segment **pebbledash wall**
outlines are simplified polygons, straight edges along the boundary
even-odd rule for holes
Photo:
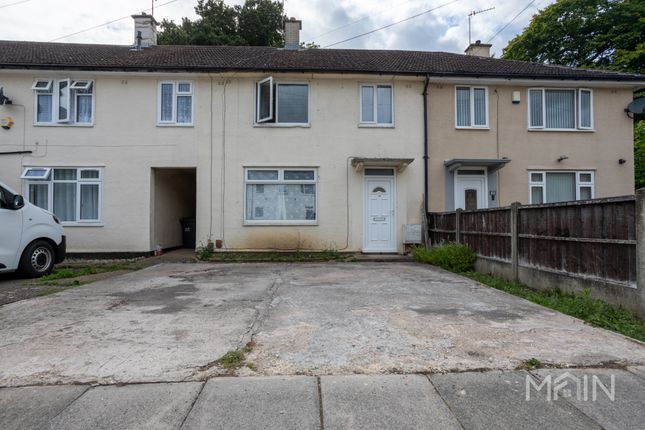
[[[357,251],[363,247],[363,175],[351,166],[351,157],[386,158],[411,158],[415,161],[396,176],[396,220],[397,248],[403,252],[403,225],[420,223],[423,187],[422,79],[389,76],[274,74],[276,81],[309,82],[310,125],[297,127],[254,126],[255,82],[269,74],[219,75],[144,73],[116,73],[25,71],[0,71],[0,86],[11,89],[12,106],[0,106],[0,116],[10,116],[16,124],[0,133],[0,152],[34,151],[30,154],[0,156],[0,179],[15,189],[26,191],[20,176],[25,167],[101,167],[103,172],[102,223],[83,226],[66,226],[70,252],[148,252],[156,246],[154,210],[153,168],[196,168],[197,244],[220,240],[227,249],[333,249]],[[302,226],[244,226],[244,171],[245,167],[308,167],[317,169],[317,224]],[[35,126],[33,81],[40,78],[55,79],[90,79],[94,81],[94,123],[90,126]],[[158,82],[163,80],[188,80],[194,83],[194,118],[192,126],[158,126],[157,121]],[[392,83],[394,90],[394,127],[359,127],[359,87],[361,83]]]

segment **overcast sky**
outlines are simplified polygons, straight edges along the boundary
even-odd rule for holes
[[[495,6],[494,10],[474,16],[472,20],[472,39],[487,42],[507,23],[529,4],[530,0],[477,1],[473,0],[393,0],[389,2],[369,0],[285,0],[285,13],[303,20],[302,41],[314,41],[324,47],[412,16],[433,8],[438,9],[386,29],[334,46],[338,48],[394,49],[463,52],[468,43],[468,12]],[[86,43],[133,44],[133,24],[129,15],[151,9],[151,0],[0,0],[0,39]],[[498,56],[506,44],[528,24],[532,15],[556,0],[537,0],[511,24],[492,40],[493,50]],[[156,0],[155,16],[159,21],[164,18],[178,21],[183,17],[195,18],[194,7],[197,0]],[[226,0],[229,5],[243,1]]]

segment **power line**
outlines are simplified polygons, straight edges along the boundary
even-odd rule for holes
[[[3,5],[0,5],[0,9],[1,9],[25,3],[32,1],[33,0],[23,0]]]
[[[131,15],[127,15],[117,19],[101,24],[91,27],[72,33],[62,36],[56,38],[49,41],[50,42],[54,42],[59,40],[68,38],[79,34],[99,28],[105,26],[112,24],[117,22],[131,17]],[[180,0],[171,0],[167,2],[156,6],[158,8],[178,1]],[[151,8],[143,10],[146,12],[151,10]]]
[[[536,0],[532,0],[517,14],[501,28],[489,39],[487,43],[489,43],[494,39],[502,32],[513,22],[521,15],[532,5],[536,2]]]
[[[323,48],[327,48],[353,40],[379,31],[396,25],[410,20],[423,15],[434,11],[454,3],[458,2],[460,0],[453,0],[438,6],[408,17],[396,22],[387,25],[352,37],[347,39],[324,46]]]
[[[364,17],[340,26],[325,32],[314,37],[307,38],[313,42],[317,39],[345,28],[365,20],[371,17],[379,16],[386,12],[391,11],[393,6],[401,5],[413,1],[417,0],[408,0],[395,4],[388,8],[376,13],[372,15],[365,15]]]

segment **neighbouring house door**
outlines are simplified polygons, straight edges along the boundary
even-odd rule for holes
[[[482,175],[461,175],[457,174],[455,177],[455,209],[473,210],[485,208],[487,207],[486,191],[486,178]]]
[[[365,182],[365,221],[364,243],[363,252],[396,252],[396,241],[394,225],[395,217],[394,178],[384,178],[366,177]]]

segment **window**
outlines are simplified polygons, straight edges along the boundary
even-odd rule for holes
[[[32,85],[35,95],[35,123],[39,125],[65,124],[70,125],[89,125],[93,123],[93,80],[76,80],[66,79],[52,80],[38,79]]]
[[[290,168],[286,169],[272,168],[245,169],[245,224],[315,224],[317,220],[316,205],[317,173],[315,169],[308,169]]]
[[[309,85],[305,83],[275,83],[272,77],[269,77],[256,83],[256,105],[255,120],[256,124],[263,124],[267,123],[293,125],[309,124]]]
[[[22,178],[26,180],[25,185],[27,198],[32,204],[52,212],[64,223],[100,223],[101,216],[102,171],[97,168],[54,168],[28,167],[23,171]]]
[[[459,86],[455,88],[455,119],[457,128],[488,128],[488,93],[486,87],[463,87]]]
[[[367,124],[384,125],[391,126],[393,123],[393,90],[392,85],[377,85],[365,84],[360,86],[360,124]]]
[[[193,86],[192,82],[175,81],[165,81],[159,83],[159,105],[158,120],[159,124],[184,125],[193,125]]]
[[[529,129],[562,130],[593,130],[593,98],[592,91],[588,89],[552,89],[537,88],[529,90],[528,117]]]
[[[565,172],[529,172],[530,204],[565,202],[568,201],[594,199],[594,172],[582,171],[584,172],[563,171]]]

